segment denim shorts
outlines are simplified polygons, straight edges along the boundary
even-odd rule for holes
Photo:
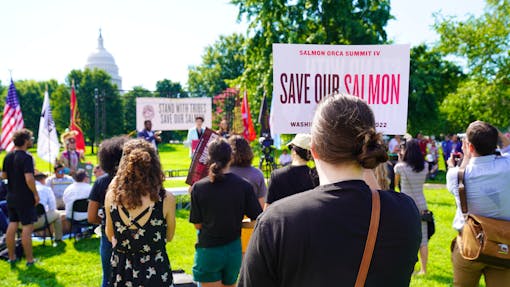
[[[242,255],[241,240],[238,239],[221,246],[204,248],[198,247],[196,249],[193,268],[192,268],[194,280],[198,282],[215,282],[220,281],[225,285],[232,285],[237,282],[242,260]]]

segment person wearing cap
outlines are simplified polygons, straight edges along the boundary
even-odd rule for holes
[[[93,187],[89,184],[90,180],[88,174],[84,169],[78,169],[74,175],[75,182],[68,186],[65,190],[63,196],[63,200],[65,204],[66,217],[69,219],[72,218],[72,206],[75,201],[81,199],[88,199],[92,188]],[[74,219],[79,221],[84,220],[88,218],[87,211],[82,213],[76,213],[75,217]]]
[[[62,241],[62,237],[63,233],[62,228],[62,218],[63,211],[59,212],[57,209],[55,196],[52,190],[46,185],[46,181],[47,175],[39,171],[35,171],[36,188],[38,192],[40,200],[40,204],[44,206],[49,224],[53,225],[54,235],[55,241],[58,242]],[[39,216],[34,224],[34,229],[37,229],[41,227],[45,224],[45,220],[43,216]]]
[[[64,145],[65,149],[62,153],[60,157],[59,162],[63,164],[67,168],[69,169],[69,175],[73,175],[78,168],[81,163],[85,158],[83,152],[76,151],[76,139],[77,131],[67,131],[62,134],[61,139],[63,145]]]
[[[54,167],[54,175],[48,177],[46,181],[46,185],[51,188],[55,196],[58,210],[65,210],[65,205],[63,199],[63,195],[66,188],[75,182],[71,176],[65,174],[65,167],[62,163],[57,163]]]
[[[265,209],[274,202],[285,197],[308,190],[312,189],[319,184],[317,175],[315,169],[311,169],[307,164],[311,159],[310,147],[311,139],[310,134],[297,134],[293,140],[287,145],[291,153],[292,160],[291,164],[279,169],[273,171],[270,178],[267,199],[266,198]]]

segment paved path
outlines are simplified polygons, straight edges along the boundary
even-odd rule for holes
[[[446,184],[430,183],[425,183],[424,186],[425,189],[446,189]]]

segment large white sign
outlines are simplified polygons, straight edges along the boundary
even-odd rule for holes
[[[377,130],[386,134],[404,134],[406,130],[407,120],[410,50],[409,45],[314,45],[292,44],[273,44],[273,98],[271,110],[271,128],[273,132],[289,134],[310,132],[311,124],[316,105],[322,98],[337,92],[344,92],[358,97],[367,102],[374,112]]]
[[[195,118],[199,116],[205,118],[204,127],[211,127],[212,118],[211,109],[211,98],[181,98],[177,99],[173,98],[136,98],[136,127],[138,131],[144,130],[144,120],[151,120],[152,124],[153,130],[160,130],[164,131],[173,130],[187,130],[195,125]]]

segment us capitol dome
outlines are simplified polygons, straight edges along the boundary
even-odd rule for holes
[[[118,72],[118,68],[113,57],[104,47],[103,42],[103,38],[100,30],[99,32],[98,45],[96,50],[92,53],[89,56],[86,63],[85,68],[88,68],[92,70],[95,68],[101,69],[105,71],[110,75],[112,79],[112,83],[117,84],[117,89],[122,90],[122,80]]]

